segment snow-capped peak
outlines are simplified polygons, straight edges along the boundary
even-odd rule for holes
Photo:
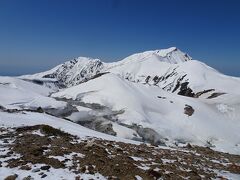
[[[188,54],[182,52],[182,51],[175,47],[169,47],[171,48],[155,50],[147,51],[139,53],[134,54],[129,56],[118,62],[116,63],[119,65],[127,63],[135,63],[145,61],[149,59],[155,59],[162,62],[166,62],[171,64],[175,64],[184,62],[188,61],[192,59]],[[117,64],[115,63],[114,63],[115,65]]]
[[[92,62],[101,61],[100,59],[96,59],[89,57],[85,57],[81,56],[79,57],[78,57],[72,60],[71,60],[67,62],[78,63],[88,63]],[[66,61],[65,63],[67,63]]]
[[[145,51],[145,53],[147,53],[151,55],[151,54],[155,54],[162,57],[166,57],[168,54],[173,52],[174,51],[178,51],[182,52],[176,47],[169,47],[171,48],[164,49],[160,49],[149,51]]]
[[[163,75],[170,68],[169,66],[179,65],[179,64],[190,61],[192,58],[175,47],[170,47],[172,48],[147,51],[143,52],[134,54],[123,59],[123,60],[111,63],[105,63],[98,59],[94,59],[89,57],[79,57],[61,64],[49,71],[30,76],[23,76],[20,78],[29,79],[40,79],[44,78],[44,80],[49,79],[54,79],[64,86],[68,87],[76,85],[87,81],[95,76],[100,73],[113,72],[111,73],[119,74],[134,81],[139,81],[138,76],[144,77],[143,82],[149,76]],[[130,76],[136,78],[130,78]]]
[[[177,47],[171,47],[166,49],[154,50],[158,52],[156,53],[159,53],[159,56],[161,52],[161,56],[166,56],[167,54],[172,52],[178,50]]]

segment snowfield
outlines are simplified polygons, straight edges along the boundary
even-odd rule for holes
[[[36,108],[40,107],[59,108],[63,108],[66,104],[66,103],[58,101],[47,96],[51,94],[50,93],[54,92],[52,89],[39,85],[29,82],[24,81],[20,79],[11,77],[0,77],[0,105],[6,107],[10,108],[29,107]]]
[[[217,100],[209,99],[208,101],[194,98],[185,97],[173,94],[152,86],[147,86],[127,81],[114,74],[110,74],[110,73],[76,86],[68,88],[57,93],[52,94],[52,97],[63,97],[73,99],[80,99],[87,103],[97,103],[111,108],[114,110],[124,110],[123,114],[118,115],[118,121],[130,125],[135,123],[153,129],[158,132],[161,136],[169,139],[171,144],[177,141],[189,142],[200,145],[207,145],[207,143],[212,143],[217,150],[234,153],[240,153],[240,136],[238,132],[240,125],[239,116],[240,118],[240,110],[239,101],[235,98],[235,102],[227,101],[227,94],[224,102],[229,104],[225,106]],[[190,105],[194,110],[193,115],[189,116],[184,113],[185,105]]]
[[[166,49],[150,51],[134,54],[118,62],[106,63],[98,59],[80,57],[59,65],[48,71],[30,75],[26,75],[15,78],[11,77],[0,77],[0,104],[3,108],[12,109],[36,109],[40,107],[44,109],[51,109],[47,113],[53,116],[44,115],[32,112],[25,115],[19,115],[19,124],[49,123],[55,127],[64,129],[68,132],[80,130],[93,137],[96,131],[88,130],[79,125],[61,120],[61,118],[66,118],[76,123],[81,123],[87,127],[107,133],[111,130],[118,138],[137,139],[144,141],[151,140],[155,142],[159,140],[165,145],[178,146],[189,143],[213,148],[217,150],[236,154],[240,154],[240,78],[227,76],[199,61],[193,59],[187,54],[174,47]],[[15,121],[4,122],[8,117],[13,115],[2,112],[0,116],[2,124],[14,123]],[[46,120],[40,122],[31,120],[42,115]],[[52,120],[54,115],[58,117],[56,121]],[[92,118],[93,123],[85,121]],[[71,104],[68,100],[72,100]]]
[[[111,140],[129,143],[138,144],[140,143],[126,139],[116,137],[104,134],[84,127],[75,123],[59,118],[54,117],[46,114],[38,113],[27,112],[23,113],[10,113],[0,112],[0,126],[7,127],[15,127],[28,126],[39,125],[43,124],[51,126],[73,135],[77,136],[83,139],[86,137],[92,137],[101,138],[107,140]]]

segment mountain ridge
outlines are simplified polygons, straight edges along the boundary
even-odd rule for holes
[[[171,47],[171,48],[159,50],[147,51],[141,53],[137,53],[129,56],[120,61],[108,63],[104,62],[99,59],[95,59],[87,57],[79,57],[59,65],[48,71],[32,75],[21,76],[20,78],[24,79],[41,81],[47,85],[50,86],[48,81],[53,81],[57,87],[59,83],[61,85],[57,88],[74,86],[94,78],[99,74],[108,72],[116,74],[130,81],[140,83],[147,85],[154,85],[167,91],[187,96],[193,97],[200,93],[210,89],[214,89],[214,91],[222,93],[238,93],[227,86],[232,87],[240,82],[239,78],[229,78],[230,76],[223,75],[216,70],[199,61],[195,60],[185,53],[175,47]],[[219,81],[231,82],[226,84],[226,88],[220,87],[220,82],[216,82],[211,76],[213,76]],[[206,76],[210,77],[206,79]]]

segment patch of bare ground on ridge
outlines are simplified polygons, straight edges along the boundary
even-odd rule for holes
[[[8,154],[0,156],[0,158],[7,160],[0,162],[0,167],[5,163],[7,168],[17,168],[31,172],[39,173],[39,178],[45,178],[44,172],[51,171],[52,168],[57,169],[66,169],[76,174],[76,179],[81,179],[81,174],[91,174],[100,173],[108,179],[135,179],[139,176],[143,179],[183,179],[187,178],[192,179],[200,179],[223,178],[215,172],[225,171],[236,174],[240,174],[240,156],[214,151],[208,148],[189,145],[183,148],[175,149],[157,147],[145,144],[136,145],[88,137],[83,139],[74,136],[49,126],[45,125],[37,125],[11,129],[1,128],[0,131],[6,133],[1,133],[0,138],[2,142],[4,142],[2,146],[9,148]],[[34,164],[44,164],[38,169],[34,169]],[[17,175],[9,174],[10,179],[18,176]],[[16,158],[11,158],[13,154],[21,155]]]

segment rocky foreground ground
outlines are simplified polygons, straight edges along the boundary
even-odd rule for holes
[[[214,151],[208,148],[193,146],[189,144],[185,147],[176,149],[171,148],[157,147],[145,144],[138,145],[104,140],[96,138],[87,137],[83,139],[76,137],[62,131],[46,125],[31,126],[16,128],[12,128],[0,127],[0,171],[1,179],[13,180],[16,179],[23,179],[27,180],[34,179],[42,179],[40,178],[50,179],[53,174],[61,171],[62,172],[71,174],[68,179],[72,178],[77,180],[82,179],[155,179],[235,179],[240,178],[240,156],[223,153]]]

